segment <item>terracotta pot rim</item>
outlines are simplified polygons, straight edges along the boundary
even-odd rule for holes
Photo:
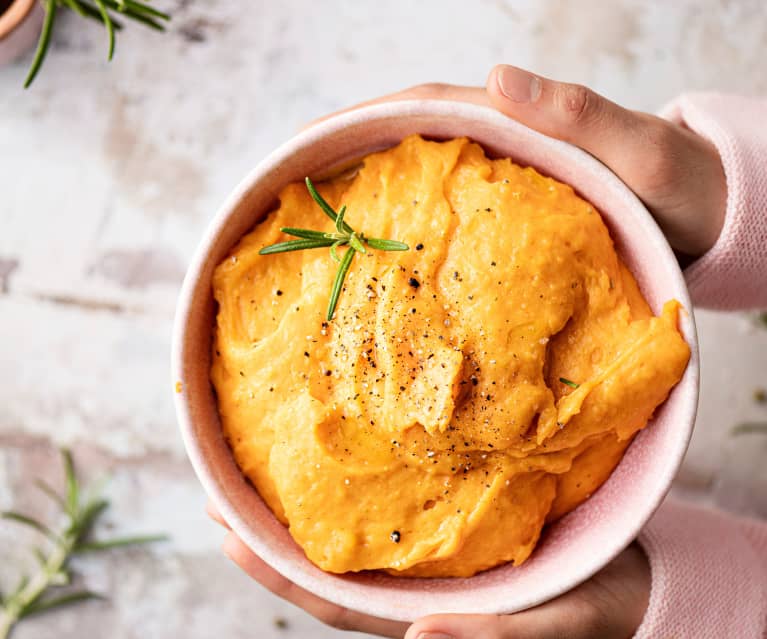
[[[35,4],[36,0],[14,0],[4,13],[0,14],[0,41],[9,34],[25,20],[32,10]]]

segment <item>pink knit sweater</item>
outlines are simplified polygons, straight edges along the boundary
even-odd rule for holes
[[[639,540],[649,559],[652,575],[652,586],[648,611],[634,639],[762,639],[767,637],[767,522],[738,518],[714,511],[697,508],[667,499],[641,534]],[[720,152],[727,180],[728,196],[726,216],[721,235],[712,249],[687,268],[685,273],[692,298],[696,305],[719,309],[767,308],[767,100],[712,94],[688,94],[674,101],[662,112],[665,117],[684,124],[713,143]]]

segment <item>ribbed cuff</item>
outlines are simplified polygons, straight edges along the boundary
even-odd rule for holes
[[[647,612],[633,639],[762,639],[767,636],[767,579],[765,555],[767,547],[753,545],[755,539],[763,539],[767,544],[767,523],[741,519],[714,511],[701,509],[672,500],[667,500],[644,529],[638,540],[648,557],[652,576],[651,592]],[[751,527],[753,534],[745,534],[744,526]]]
[[[661,113],[663,117],[681,123],[713,143],[719,151],[727,181],[727,208],[722,232],[714,246],[684,271],[694,304],[706,307],[729,310],[767,307],[767,100],[728,95],[702,93],[682,95],[664,108]]]

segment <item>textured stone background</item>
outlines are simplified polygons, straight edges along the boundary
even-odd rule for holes
[[[0,506],[51,514],[30,483],[37,475],[59,481],[58,445],[70,445],[88,477],[110,476],[107,491],[116,504],[104,523],[115,532],[165,531],[173,542],[77,562],[76,566],[89,587],[110,593],[110,601],[89,603],[21,624],[16,639],[82,638],[143,639],[175,638],[330,637],[339,635],[260,589],[218,553],[222,533],[203,516],[204,496],[185,458],[174,418],[168,367],[170,327],[179,283],[197,241],[217,206],[250,167],[310,119],[361,100],[423,81],[481,84],[494,62],[509,61],[554,77],[587,83],[623,104],[650,111],[685,89],[719,89],[766,94],[767,14],[762,0],[650,1],[555,0],[451,2],[309,2],[157,0],[175,16],[166,36],[131,27],[119,35],[115,61],[105,63],[106,37],[96,26],[62,14],[47,63],[31,91],[20,90],[29,57],[0,72]],[[703,392],[697,431],[675,490],[695,498],[743,512],[767,516],[767,437],[728,435],[738,421],[767,419],[767,409],[753,400],[753,389],[767,385],[767,334],[752,317],[698,312],[703,358]],[[0,526],[0,582],[7,585],[27,562],[21,530],[3,522]],[[276,618],[287,619],[287,629],[277,628]]]

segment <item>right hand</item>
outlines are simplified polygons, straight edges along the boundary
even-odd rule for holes
[[[471,102],[491,106],[517,121],[544,134],[569,142],[590,153],[608,167],[636,193],[653,215],[673,248],[679,253],[692,257],[700,256],[712,247],[719,235],[723,225],[727,194],[726,179],[718,152],[713,144],[683,126],[646,113],[625,109],[583,86],[550,80],[509,65],[498,65],[491,72],[484,88],[425,83],[351,108],[375,103],[411,99],[440,99]]]
[[[724,219],[727,192],[725,176],[719,155],[713,144],[682,126],[649,114],[626,109],[581,86],[556,82],[535,76],[515,67],[500,65],[491,71],[486,88],[492,104],[507,115],[543,133],[572,143],[586,150],[610,168],[642,199],[654,216],[674,249],[687,255],[698,256],[710,249],[720,234]]]

